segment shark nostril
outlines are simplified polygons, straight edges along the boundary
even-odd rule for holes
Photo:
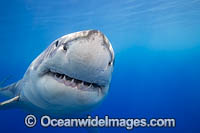
[[[67,51],[67,46],[65,44],[63,47],[63,50]]]

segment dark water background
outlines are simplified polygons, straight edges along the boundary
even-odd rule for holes
[[[176,128],[138,128],[133,130],[133,132],[152,133],[200,133],[200,33],[200,0],[116,0],[40,0],[0,0],[0,79],[3,79],[9,75],[13,76],[6,84],[11,83],[20,79],[33,59],[47,47],[52,41],[61,36],[73,32],[89,29],[98,29],[105,33],[111,42],[115,51],[116,57],[116,62],[109,94],[101,106],[100,106],[90,114],[102,116],[109,115],[110,117],[131,118],[176,118]],[[15,108],[14,110],[0,111],[0,133],[13,132],[28,132],[32,133],[43,132],[86,132],[82,129],[50,128],[43,128],[38,125],[32,129],[28,129],[24,124],[24,117],[28,114],[23,111]],[[100,129],[101,132],[126,132],[125,129],[114,128],[108,129]]]

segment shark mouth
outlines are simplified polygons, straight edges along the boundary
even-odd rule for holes
[[[57,81],[64,84],[64,85],[69,86],[73,88],[76,88],[83,91],[97,91],[101,93],[102,93],[102,91],[104,87],[104,86],[99,85],[96,83],[92,83],[85,81],[74,78],[69,76],[65,74],[60,73],[51,71],[50,69],[47,73],[47,75],[51,76],[52,77]]]

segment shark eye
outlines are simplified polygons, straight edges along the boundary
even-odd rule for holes
[[[59,41],[57,40],[55,44],[56,48],[58,45]]]
[[[63,47],[63,50],[67,51],[67,46],[65,44]]]
[[[108,64],[110,67],[112,64],[112,62],[110,60]]]
[[[115,61],[115,58],[113,61],[109,61],[108,65],[110,65],[108,66],[114,65]]]

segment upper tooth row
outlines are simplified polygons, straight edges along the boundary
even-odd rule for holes
[[[90,86],[93,84],[91,83],[90,83],[82,81],[75,79],[72,78],[65,75],[56,73],[55,76],[58,78],[63,79],[64,78],[66,80],[70,80],[71,82],[80,83],[85,85]],[[95,86],[95,85],[94,84],[94,86]]]

